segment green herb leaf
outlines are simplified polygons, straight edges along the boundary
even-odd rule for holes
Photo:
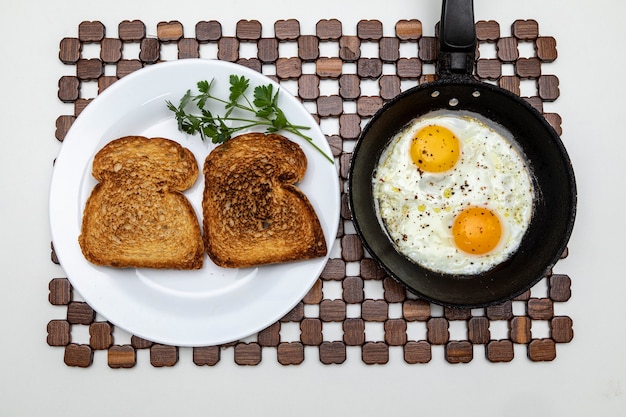
[[[237,102],[241,96],[242,97],[249,86],[249,80],[243,76],[231,75],[230,78],[230,93],[229,100],[233,103]]]
[[[205,94],[209,93],[212,83],[213,82],[210,83],[206,80],[202,80],[197,83],[197,87],[200,92]]]
[[[232,74],[229,78],[230,87],[228,100],[214,96],[211,92],[214,81],[203,80],[196,83],[199,94],[195,95],[189,90],[182,96],[177,106],[170,101],[166,101],[167,108],[174,113],[179,130],[190,135],[199,134],[202,140],[209,139],[214,143],[223,143],[229,140],[236,132],[254,127],[263,127],[266,133],[274,133],[284,130],[301,137],[306,140],[330,162],[334,164],[334,160],[313,143],[311,138],[303,134],[302,130],[310,129],[305,126],[297,126],[290,123],[282,109],[278,106],[279,90],[274,91],[274,84],[261,85],[254,88],[252,103],[246,95],[250,81],[246,77]],[[204,107],[210,101],[221,103],[226,111],[223,116],[214,114]],[[232,116],[235,109],[253,115],[253,119]],[[192,102],[197,106],[196,113],[191,113],[186,110]]]
[[[274,103],[272,94],[273,92],[273,84],[269,84],[264,86],[265,85],[257,86],[254,90],[254,99],[253,104],[259,108],[273,107],[275,103]]]
[[[210,91],[212,86],[212,82],[210,83],[206,81],[199,81],[197,84],[198,89],[201,94],[200,94],[191,98],[194,102],[195,100],[198,108],[203,109],[205,105],[207,100],[211,99]]]
[[[274,110],[271,106],[270,106],[259,109],[255,113],[255,115],[260,118],[265,119],[267,119],[273,114]]]
[[[277,130],[275,131],[279,131],[285,128],[289,124],[287,119],[283,112],[281,110],[277,109],[276,108],[276,113],[275,117],[272,121],[272,126]]]

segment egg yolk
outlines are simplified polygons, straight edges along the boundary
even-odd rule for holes
[[[463,210],[456,218],[453,224],[452,229],[455,244],[458,248],[467,253],[479,255],[487,253],[494,249],[498,244],[502,236],[502,227],[499,219],[496,213],[486,208],[473,206]]]
[[[448,129],[444,127],[435,125],[430,125],[423,128],[417,132],[412,140],[410,148],[410,155],[415,164],[422,170],[428,172],[444,172],[454,167],[459,158],[460,150],[459,139]]]

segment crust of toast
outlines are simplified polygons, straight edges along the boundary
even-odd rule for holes
[[[98,181],[87,200],[83,216],[79,243],[84,256],[91,263],[102,266],[168,269],[199,269],[203,266],[204,248],[200,227],[195,211],[182,192],[192,186],[198,177],[198,166],[193,153],[176,142],[163,138],[148,138],[140,136],[127,136],[110,142],[95,155],[92,167],[92,174]]]
[[[205,185],[202,204],[203,214],[204,244],[207,254],[214,263],[222,267],[238,268],[316,258],[326,256],[327,248],[322,228],[314,209],[306,195],[294,185],[301,181],[307,168],[306,156],[297,144],[278,134],[248,133],[234,138],[213,150],[206,158],[203,170]]]

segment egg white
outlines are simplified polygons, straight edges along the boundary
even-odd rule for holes
[[[488,126],[477,118],[467,114],[459,115],[429,114],[413,121],[393,138],[381,156],[373,178],[373,191],[376,202],[377,213],[397,251],[426,269],[448,274],[476,274],[489,270],[507,260],[518,248],[532,217],[534,197],[531,174],[522,154],[514,145],[495,129]],[[502,224],[503,234],[498,246],[488,253],[481,255],[472,255],[458,249],[455,245],[451,229],[455,217],[467,206],[484,206],[497,213]],[[421,172],[410,157],[411,141],[417,131],[430,124],[446,127],[453,132],[460,141],[461,151],[459,160],[453,169],[440,173]]]

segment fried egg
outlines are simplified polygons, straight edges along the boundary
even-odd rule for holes
[[[380,158],[372,182],[377,213],[397,251],[424,268],[441,273],[471,275],[487,271],[507,260],[518,248],[532,218],[534,196],[531,175],[522,152],[495,127],[491,127],[471,114],[454,115],[434,112],[414,120],[392,139]]]

